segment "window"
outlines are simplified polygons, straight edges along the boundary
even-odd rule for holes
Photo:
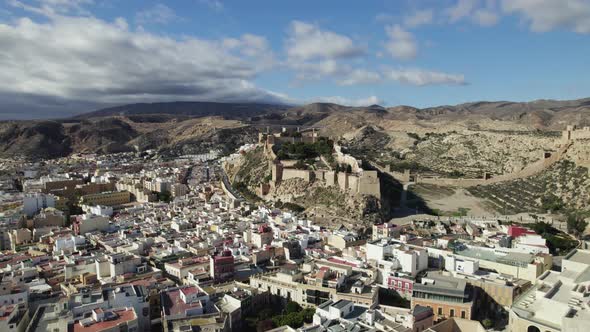
[[[442,307],[438,307],[438,315],[442,315],[443,313],[443,308]]]
[[[466,318],[466,313],[463,309],[461,312],[461,318]]]
[[[454,317],[455,313],[455,310],[454,309],[450,309],[450,317]]]

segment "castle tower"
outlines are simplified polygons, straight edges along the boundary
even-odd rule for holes
[[[569,126],[566,126],[566,130],[562,132],[562,140],[568,142],[566,141],[570,141],[572,138],[572,133],[575,129],[575,126],[571,125],[567,125]]]
[[[281,181],[282,179],[283,167],[281,163],[279,162],[272,162],[271,167],[272,180],[275,184]]]

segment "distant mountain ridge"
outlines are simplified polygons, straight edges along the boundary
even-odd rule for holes
[[[473,117],[479,118],[483,117],[493,120],[509,121],[539,129],[561,129],[568,123],[579,125],[590,125],[590,98],[574,100],[537,100],[529,102],[494,101],[482,101],[422,108],[403,105],[391,107],[385,107],[378,105],[372,105],[365,107],[358,107],[348,106],[331,103],[314,103],[298,106],[256,103],[189,102],[138,103],[106,108],[72,117],[76,120],[111,116],[164,115],[172,117],[196,117],[221,116],[227,119],[246,120],[254,122],[269,123],[300,124],[310,125],[327,117],[342,112],[364,112],[398,120],[449,120],[456,118],[463,120]]]
[[[315,126],[322,129],[326,135],[338,137],[355,132],[366,126],[374,126],[380,133],[392,135],[396,132],[427,132],[469,129],[484,130],[549,130],[553,131],[562,130],[568,125],[590,126],[590,98],[564,101],[540,100],[530,102],[484,101],[419,109],[411,106],[384,107],[379,105],[364,107],[345,106],[331,103],[315,103],[299,106],[247,103],[191,102],[138,103],[107,108],[60,120],[0,121],[0,157],[20,156],[29,158],[38,157],[47,158],[65,156],[73,152],[95,152],[104,153],[148,149],[191,152],[203,148],[208,144],[208,140],[229,144],[228,148],[240,143],[253,141],[256,128],[268,125],[282,125]],[[240,141],[239,135],[248,138]]]
[[[238,118],[254,116],[272,111],[279,111],[288,109],[291,106],[275,104],[251,103],[232,103],[210,102],[161,102],[157,103],[142,103],[130,104],[102,109],[95,111],[78,115],[73,118],[78,119],[87,119],[96,117],[115,116],[140,115],[157,114],[165,114],[177,116],[199,117],[212,116],[226,116]]]

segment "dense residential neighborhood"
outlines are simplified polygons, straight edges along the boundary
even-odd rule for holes
[[[304,214],[244,199],[228,180],[224,167],[253,146],[246,146],[230,157],[221,157],[217,151],[164,160],[152,152],[103,155],[81,155],[38,162],[3,160],[1,181],[0,254],[0,331],[267,331],[483,331],[487,329],[517,331],[578,331],[589,322],[587,296],[590,289],[590,254],[584,241],[574,242],[576,247],[556,261],[554,246],[536,231],[539,223],[550,225],[553,221],[529,215],[486,217],[414,215],[373,225],[369,234],[344,227],[328,229]]]
[[[0,0],[0,332],[590,332],[590,0],[297,0]]]

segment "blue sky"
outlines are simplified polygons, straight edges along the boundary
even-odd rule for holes
[[[167,1],[125,0],[0,0],[0,46],[0,66],[6,69],[0,75],[4,83],[0,90],[0,118],[25,117],[27,109],[33,117],[49,117],[87,111],[107,105],[147,101],[196,100],[304,103],[316,101],[329,101],[352,105],[379,104],[391,106],[402,104],[422,107],[482,100],[576,99],[590,96],[590,0],[531,0],[351,1],[263,1],[185,0]]]

